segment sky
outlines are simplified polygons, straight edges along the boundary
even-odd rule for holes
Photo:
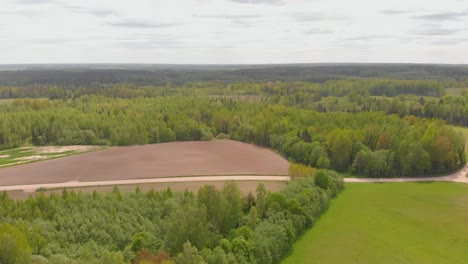
[[[431,63],[468,64],[468,0],[462,0],[234,0],[0,0],[0,64],[55,63],[141,63],[164,64],[257,64],[280,63],[330,63],[345,62],[368,63]]]

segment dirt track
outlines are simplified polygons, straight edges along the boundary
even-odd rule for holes
[[[345,182],[356,183],[365,183],[386,182],[415,182],[440,181],[457,182],[468,183],[468,179],[466,175],[468,172],[468,163],[464,168],[457,172],[446,176],[434,177],[429,177],[407,178],[344,178]]]
[[[230,175],[228,176],[206,176],[184,177],[170,177],[162,178],[140,179],[105,181],[82,182],[74,181],[58,183],[40,184],[15,185],[11,186],[0,186],[0,191],[4,191],[21,190],[27,192],[33,192],[40,188],[60,188],[83,187],[98,186],[121,185],[134,184],[157,183],[193,182],[224,181],[229,180],[252,181],[286,181],[290,180],[289,176],[269,176],[247,175]],[[468,178],[465,176],[468,171],[468,164],[463,169],[453,174],[445,176],[437,177],[409,178],[345,178],[344,181],[354,183],[367,183],[390,182],[407,182],[440,181],[457,182],[468,183]]]
[[[180,142],[151,145],[116,148],[30,164],[10,168],[0,169],[0,191],[23,190],[30,193],[40,188],[53,188],[99,186],[134,184],[215,181],[237,180],[256,181],[288,181],[290,177],[286,176],[289,163],[277,154],[267,149],[239,142],[228,140],[207,142]],[[466,176],[468,172],[468,164],[462,170],[446,176],[415,178],[345,178],[344,182],[359,183],[438,181],[444,181],[468,183]],[[210,175],[208,176],[192,176],[194,175]]]
[[[55,183],[108,181],[170,177],[178,176],[227,175],[287,175],[289,162],[271,150],[248,144],[230,140],[218,140],[206,142],[178,142],[139,146],[119,147],[56,159],[0,169],[0,186],[43,184]]]
[[[79,182],[75,181],[59,183],[40,184],[24,185],[0,186],[0,191],[22,190],[26,192],[33,192],[40,188],[44,188],[48,189],[57,188],[85,187],[96,186],[121,185],[134,184],[155,183],[180,182],[193,182],[224,181],[234,180],[251,181],[288,181],[290,176],[266,176],[244,175],[239,175],[237,176],[206,176],[184,177],[157,178],[147,179],[118,180],[114,181],[105,181],[83,182]]]

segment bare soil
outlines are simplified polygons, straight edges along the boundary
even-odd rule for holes
[[[87,182],[96,181],[172,177],[178,176],[213,175],[287,175],[289,162],[271,150],[240,142],[229,140],[218,140],[206,142],[176,142],[139,146],[119,147],[33,163],[0,169],[0,186],[48,183],[57,183],[73,181]]]
[[[52,146],[42,147],[38,148],[37,153],[43,154],[48,153],[62,153],[70,151],[83,152],[95,149],[96,148],[95,146],[77,145],[73,145],[69,146]]]
[[[48,157],[39,155],[33,155],[35,156],[20,157],[15,159],[15,160],[22,161],[31,161],[36,160],[45,159]]]

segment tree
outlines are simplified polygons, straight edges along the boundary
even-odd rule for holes
[[[203,258],[198,252],[197,248],[191,245],[191,244],[188,240],[183,246],[183,251],[177,255],[176,260],[177,264],[204,264],[205,262]]]
[[[351,163],[351,158],[353,142],[347,134],[346,131],[340,130],[333,130],[329,135],[326,142],[327,147],[330,154],[332,167],[339,171],[345,171]]]
[[[99,261],[99,263],[106,264],[125,264],[124,257],[121,252],[111,252],[106,250],[102,255]]]
[[[330,167],[330,163],[328,157],[324,156],[321,156],[317,161],[317,165],[315,165],[319,168],[325,169],[329,169]]]
[[[424,172],[430,169],[430,164],[431,166],[429,153],[426,152],[422,147],[421,143],[417,142],[415,142],[410,144],[409,150],[406,162],[410,165],[409,166],[410,170],[408,171],[409,175],[413,176],[419,176],[424,175]]]
[[[214,230],[219,232],[219,226],[223,216],[222,213],[223,207],[222,209],[222,204],[220,192],[212,185],[205,185],[199,189],[197,197],[199,203],[204,205],[206,209],[207,213],[207,218],[211,223]]]
[[[238,224],[243,214],[243,199],[242,194],[238,188],[236,183],[233,181],[227,181],[224,186],[221,192],[222,204],[222,221],[220,224],[220,232],[224,234],[228,233],[230,229],[235,228]]]
[[[266,189],[264,184],[259,184],[256,189],[256,207],[258,212],[258,216],[261,220],[263,218],[265,211],[265,203]]]
[[[325,172],[323,171],[319,171],[315,176],[314,181],[315,179],[315,184],[319,187],[325,190],[328,189],[329,185],[329,179]]]
[[[28,263],[31,256],[31,249],[28,243],[26,235],[20,231],[20,230],[8,223],[5,222],[0,224],[0,263]]]
[[[376,150],[382,149],[386,149],[390,148],[390,137],[388,133],[386,132],[385,132],[380,135],[376,145]]]
[[[182,251],[182,247],[186,241],[190,241],[195,247],[203,248],[211,244],[211,224],[209,224],[206,218],[206,209],[202,204],[201,206],[195,205],[186,205],[173,213],[168,224],[167,231],[164,242],[167,250],[172,256]]]

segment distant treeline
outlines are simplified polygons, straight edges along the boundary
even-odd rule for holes
[[[52,194],[48,198],[41,193],[24,201],[13,201],[4,193],[0,195],[0,262],[5,263],[78,264],[82,263],[117,264],[131,263],[138,264],[152,263],[181,264],[225,264],[249,263],[268,264],[279,263],[299,236],[314,224],[320,215],[327,210],[330,200],[343,189],[343,181],[336,172],[321,170],[314,175],[307,175],[289,183],[285,189],[276,193],[269,193],[262,184],[258,186],[255,194],[242,195],[235,182],[227,182],[221,191],[207,184],[196,192],[173,193],[170,189],[162,192],[151,191],[144,193],[137,189],[135,193],[122,193],[116,188],[110,194],[86,194],[64,190],[62,195]]]
[[[35,98],[46,97],[52,99],[69,99],[89,94],[120,98],[151,97],[171,94],[177,92],[213,95],[235,95],[288,96],[293,95],[301,99],[310,100],[311,96],[315,102],[322,97],[333,96],[341,97],[353,92],[363,95],[384,96],[393,97],[402,94],[409,94],[439,97],[445,94],[445,88],[468,85],[468,83],[412,80],[369,79],[361,80],[347,79],[349,80],[329,81],[322,84],[303,82],[262,82],[258,83],[240,82],[225,84],[217,82],[192,82],[179,86],[173,86],[169,84],[162,86],[140,86],[128,84],[77,86],[36,85],[24,87],[10,86],[0,87],[0,98],[4,99],[17,98]]]
[[[446,65],[398,64],[359,64],[337,65],[297,65],[231,66],[214,66],[210,67],[204,66],[156,67],[134,67],[127,65],[125,69],[91,69],[84,67],[75,69],[68,67],[61,69],[50,69],[38,67],[33,70],[0,71],[0,86],[50,85],[73,86],[86,86],[96,84],[105,84],[128,83],[139,85],[163,85],[170,83],[177,85],[181,85],[187,82],[199,82],[214,81],[218,82],[261,81],[283,81],[287,82],[302,81],[323,83],[329,80],[353,77],[358,78],[380,78],[418,80],[445,80],[466,81],[468,76],[468,66]]]
[[[462,166],[465,161],[463,134],[457,134],[441,120],[421,119],[411,115],[404,118],[393,115],[386,115],[382,112],[364,112],[356,113],[334,112],[324,113],[279,105],[272,105],[266,102],[248,102],[222,98],[211,98],[177,95],[163,97],[124,99],[93,96],[84,96],[72,100],[18,99],[9,104],[0,105],[0,143],[2,148],[9,148],[30,143],[37,145],[52,144],[64,145],[75,144],[110,145],[126,145],[195,140],[210,140],[214,138],[229,138],[274,148],[292,161],[320,168],[329,168],[339,171],[345,171],[371,177],[416,176],[434,173],[442,173],[451,171]]]
[[[178,87],[168,84],[164,86],[140,86],[128,84],[102,85],[104,84],[77,87],[71,86],[57,86],[39,85],[23,87],[0,87],[0,98],[6,99],[19,98],[43,98],[67,100],[87,95],[98,95],[115,98],[130,98],[168,96],[177,94],[186,96],[242,98],[241,96],[253,96],[252,99],[256,101],[262,100],[271,104],[280,104],[323,112],[341,111],[346,112],[382,111],[388,114],[397,114],[401,117],[412,115],[423,117],[444,119],[451,124],[468,126],[468,90],[461,96],[454,96],[446,95],[446,88],[459,87],[468,87],[468,82],[461,82],[449,81],[443,82],[431,80],[349,79],[345,80],[329,81],[324,83],[292,82],[238,82],[226,84],[217,82],[190,82]]]

